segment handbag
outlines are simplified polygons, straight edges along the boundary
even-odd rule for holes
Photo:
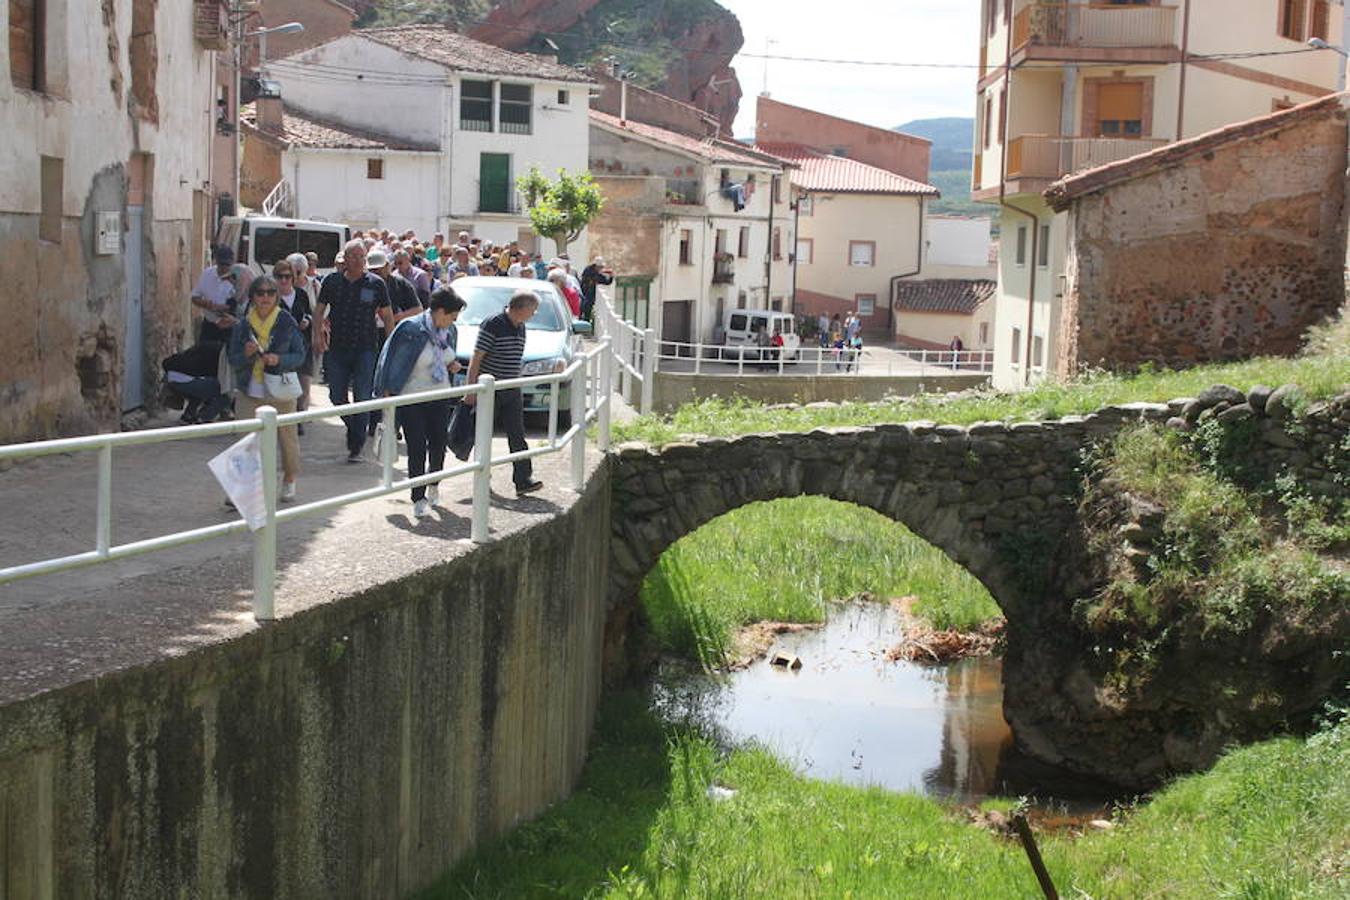
[[[275,374],[264,372],[264,390],[268,397],[280,400],[295,400],[301,395],[302,389],[298,373],[292,371]]]

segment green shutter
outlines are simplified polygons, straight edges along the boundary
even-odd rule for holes
[[[509,164],[510,158],[508,154],[484,153],[480,155],[480,199],[479,208],[480,212],[509,212]]]

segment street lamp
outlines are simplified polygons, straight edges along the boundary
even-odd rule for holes
[[[304,25],[299,22],[292,22],[268,28],[264,28],[245,33],[242,29],[244,18],[242,15],[234,21],[240,38],[234,42],[235,112],[236,127],[235,134],[234,199],[239,203],[240,191],[240,157],[239,143],[242,132],[238,125],[242,95],[243,55],[243,45],[245,40],[255,37],[259,39],[259,57],[258,74],[262,77],[266,56],[266,39],[269,34],[292,34],[304,32]]]
[[[1350,53],[1340,46],[1331,44],[1319,37],[1313,37],[1306,42],[1311,48],[1319,50],[1331,50],[1350,60]],[[1346,88],[1346,68],[1343,62],[1338,71],[1338,81],[1337,92],[1343,92]]]
[[[257,37],[259,41],[259,63],[258,67],[259,75],[263,74],[266,60],[266,39],[269,34],[295,34],[303,32],[305,29],[303,24],[299,22],[290,22],[280,25],[249,32],[244,35],[245,38]]]

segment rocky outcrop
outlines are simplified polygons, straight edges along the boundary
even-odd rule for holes
[[[467,30],[470,37],[510,50],[531,50],[536,36],[542,33],[564,32],[574,27],[589,12],[599,4],[601,0],[508,0],[494,4],[482,23]]]

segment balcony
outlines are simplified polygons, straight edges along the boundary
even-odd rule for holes
[[[1041,135],[1025,135],[1010,140],[1008,147],[1007,174],[1008,179],[1046,179],[1051,180],[1125,159],[1165,145],[1170,141],[1156,138],[1076,138]]]
[[[711,280],[713,284],[730,284],[734,282],[734,258],[728,253],[722,253],[715,256],[713,272]]]
[[[703,201],[703,195],[702,182],[697,179],[686,179],[666,178],[665,184],[667,203],[675,205],[700,205]]]
[[[209,50],[223,51],[229,47],[229,28],[228,5],[224,0],[193,0],[193,31],[195,39],[202,48]]]
[[[1177,7],[1171,6],[1123,4],[1034,2],[1021,9],[1014,18],[1012,44],[1015,49],[1040,47],[1067,48],[1169,48],[1176,46]]]

